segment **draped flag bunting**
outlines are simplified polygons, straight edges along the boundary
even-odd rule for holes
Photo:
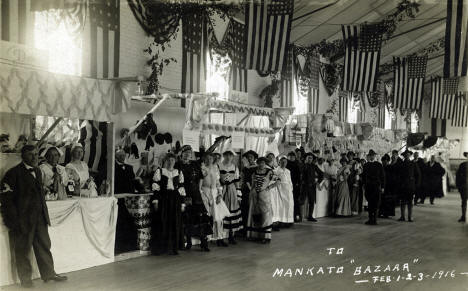
[[[97,0],[90,2],[88,6],[89,12],[89,21],[85,26],[84,46],[87,46],[86,52],[89,52],[89,56],[84,56],[83,61],[83,75],[88,77],[97,78],[114,78],[119,76],[120,25],[120,0]]]
[[[281,94],[280,101],[281,107],[293,107],[294,89],[294,70],[293,49],[289,49],[287,55],[287,59],[283,66],[283,69],[281,73],[280,94]]]
[[[431,118],[446,119],[451,119],[454,113],[456,100],[458,94],[455,92],[454,94],[449,85],[446,86],[447,81],[440,78],[435,79],[431,80],[431,97],[430,116]],[[447,92],[452,92],[448,94]]]
[[[262,71],[278,71],[282,69],[289,41],[291,29],[292,16],[294,8],[294,0],[251,0],[246,7],[246,14],[247,52],[247,69],[254,69]]]
[[[379,104],[379,105],[377,108],[377,118],[378,116],[377,123],[377,127],[381,128],[385,128],[385,114],[386,108],[384,104]]]
[[[29,41],[33,40],[32,35],[34,24],[33,14],[31,11],[31,0],[24,0],[20,1],[16,0],[2,0],[0,8],[0,30],[1,40],[6,41],[23,44],[28,44]]]
[[[451,120],[451,125],[455,127],[468,127],[468,107],[466,93],[461,93],[459,92],[457,97],[456,102],[453,118]]]
[[[320,60],[318,55],[314,54],[308,58],[305,68],[304,73],[310,80],[308,94],[309,112],[317,115],[319,107],[319,92]]]
[[[107,156],[107,141],[106,137],[107,133],[107,122],[89,121],[84,120],[82,123],[79,142],[83,145],[85,154],[83,159],[91,170],[96,172],[105,173]]]
[[[424,81],[427,64],[427,56],[419,57],[412,56],[403,58],[394,57],[394,108],[405,109],[411,109],[415,110],[420,109],[423,93]]]
[[[319,100],[318,89],[312,88],[314,87],[309,87],[308,96],[308,106],[309,104],[308,112],[314,114],[318,114],[319,108]]]
[[[467,32],[468,18],[468,4],[466,0],[447,0],[447,15],[446,20],[445,43],[444,66],[444,77],[456,77],[467,76],[467,48],[468,36]]]
[[[230,88],[234,90],[243,92],[247,92],[247,79],[248,71],[245,67],[245,39],[244,35],[245,31],[245,25],[241,23],[234,19],[231,19],[228,26],[227,31],[223,40],[223,46],[228,47],[228,53],[231,59],[232,63],[230,70],[230,74],[229,78],[230,82]]]
[[[338,105],[339,121],[344,122],[348,122],[348,115],[349,101],[351,93],[346,91],[340,91],[339,96]]]
[[[344,74],[342,84],[342,89],[346,91],[361,92],[365,92],[374,91],[375,89],[379,66],[382,37],[380,26],[376,24],[370,25],[364,23],[359,26],[353,25],[343,25],[342,30],[343,38],[345,45]]]
[[[207,66],[208,38],[208,28],[206,16],[200,13],[195,13],[182,19],[183,24],[182,28],[183,40],[182,67],[182,76],[181,93],[189,93],[204,92],[207,74]],[[181,106],[185,107],[185,99],[181,99]]]

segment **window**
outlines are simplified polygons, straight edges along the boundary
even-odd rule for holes
[[[384,128],[387,129],[392,129],[392,118],[391,114],[388,110],[387,106],[385,106],[385,121]]]
[[[418,132],[418,117],[416,112],[412,112],[410,118],[410,129],[412,133],[414,133]]]
[[[50,72],[74,75],[81,74],[82,40],[81,35],[72,35],[67,28],[66,22],[57,10],[49,10],[47,11],[35,12],[34,21],[34,44],[36,48],[47,51],[49,56],[48,61],[48,68]]]
[[[357,123],[358,121],[358,107],[353,100],[349,102],[348,103],[348,123]]]
[[[219,54],[212,50],[211,52],[211,56],[212,57],[208,56],[207,61],[208,74],[206,82],[206,92],[215,92],[219,93],[219,99],[228,100],[229,92],[229,74],[231,62],[230,58],[227,55],[223,56]]]

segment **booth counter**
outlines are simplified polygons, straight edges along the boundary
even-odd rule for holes
[[[51,224],[49,228],[49,233],[52,245],[51,251],[54,259],[56,273],[64,273],[83,269],[114,262],[114,249],[117,214],[117,199],[113,197],[100,197],[98,198],[86,198],[47,202]],[[11,254],[9,232],[0,215],[0,271],[0,287],[18,282],[14,260]],[[32,259],[33,269],[33,278],[40,277],[35,259]]]

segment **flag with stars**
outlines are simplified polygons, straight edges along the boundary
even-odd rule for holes
[[[230,83],[230,89],[243,92],[247,92],[247,78],[248,70],[244,67],[246,67],[245,60],[245,25],[234,19],[231,19],[228,26],[223,42],[223,45],[228,48],[228,53],[230,57],[232,62],[230,70],[230,77],[229,75]]]
[[[119,60],[120,38],[120,0],[96,0],[90,2],[88,7],[89,11],[89,21],[85,24],[84,51],[83,75],[94,78],[114,78],[119,76]]]
[[[464,128],[468,127],[468,102],[467,98],[466,93],[458,92],[457,95],[456,103],[454,113],[451,119],[451,125],[454,127],[464,127]]]
[[[342,25],[343,40],[345,44],[344,73],[342,84],[342,90],[356,92],[368,92],[375,91],[381,52],[382,36],[380,25],[374,24],[363,24],[359,26],[353,25]]]
[[[420,57],[413,56],[401,58],[399,57],[394,57],[394,108],[419,110],[421,106],[425,76],[427,64],[427,56]]]

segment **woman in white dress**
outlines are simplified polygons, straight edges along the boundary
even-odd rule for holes
[[[213,232],[212,239],[217,241],[217,246],[227,247],[228,246],[224,241],[227,235],[223,227],[223,222],[224,218],[230,216],[230,212],[223,199],[222,192],[222,188],[220,182],[220,173],[217,165],[213,164],[214,160],[213,155],[209,153],[206,153],[203,158],[202,171],[203,177],[201,194],[206,208],[213,221]]]
[[[329,204],[328,186],[329,180],[325,176],[325,166],[324,159],[320,157],[316,165],[318,169],[321,173],[319,176],[323,176],[325,178],[321,182],[316,185],[316,201],[314,211],[315,218],[323,217],[328,216],[328,202]]]
[[[40,165],[39,167],[41,171],[42,175],[43,186],[46,194],[46,200],[63,200],[67,199],[67,195],[66,188],[69,181],[68,176],[64,167],[58,164],[58,162],[62,154],[62,152],[56,147],[48,144],[42,152],[41,156],[45,157],[46,162]]]
[[[70,178],[75,181],[75,188],[79,188],[79,195],[86,197],[97,197],[97,188],[92,177],[89,174],[88,165],[82,161],[84,154],[84,150],[81,144],[77,143],[72,146],[71,153],[71,162],[66,165],[67,170]]]
[[[277,211],[280,223],[289,224],[294,222],[294,208],[293,187],[291,179],[290,171],[286,167],[288,161],[286,157],[282,157],[280,160],[279,167],[275,168],[275,173],[278,178],[277,185],[277,189],[279,194],[278,205]]]
[[[280,226],[281,219],[280,215],[281,211],[281,204],[280,200],[281,200],[280,194],[276,185],[278,178],[275,171],[277,165],[276,158],[274,154],[270,152],[266,155],[267,163],[267,168],[272,170],[273,174],[270,181],[270,187],[269,192],[271,196],[272,212],[272,221],[273,223],[272,228],[275,232],[280,230],[279,226]]]

